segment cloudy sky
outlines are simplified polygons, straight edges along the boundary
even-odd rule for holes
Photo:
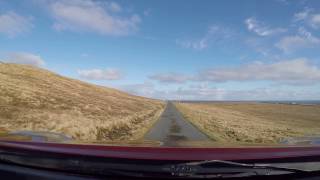
[[[112,1],[84,0],[0,0],[0,61],[27,64],[48,69],[62,75],[100,85],[117,88],[133,94],[162,99],[219,100],[313,100],[320,99],[320,1],[316,0],[291,1],[287,0],[254,1],[250,0],[239,1],[225,0],[218,1],[204,0],[200,1],[168,0],[155,1],[143,0],[127,0]]]

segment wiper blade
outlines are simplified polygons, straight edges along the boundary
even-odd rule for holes
[[[207,161],[202,161],[186,163],[176,164],[166,168],[165,170],[172,172],[172,176],[186,177],[195,178],[204,178],[227,177],[241,177],[258,176],[275,175],[279,175],[297,173],[305,173],[309,171],[307,171],[295,168],[283,167],[274,166],[269,164],[251,164],[239,163],[230,161],[215,160],[211,160]]]
[[[307,173],[316,171],[320,171],[320,162],[310,162],[290,163],[266,164],[248,164],[229,161],[214,160],[204,161],[196,161],[181,163],[175,162],[141,161],[132,160],[130,163],[122,160],[114,160],[68,156],[66,157],[53,156],[45,155],[8,152],[0,151],[0,162],[7,162],[32,167],[66,171],[76,173],[82,173],[95,175],[110,176],[142,177],[175,178],[218,178],[260,176],[293,174],[298,173]],[[306,169],[300,168],[309,163],[310,163]],[[309,169],[311,166],[316,167],[311,170]],[[295,166],[289,166],[293,164]]]

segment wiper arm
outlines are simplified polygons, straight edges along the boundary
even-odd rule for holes
[[[230,161],[214,160],[210,160],[208,161],[202,161],[186,163],[171,165],[170,167],[166,167],[165,171],[166,170],[171,172],[172,176],[188,177],[193,178],[204,178],[227,177],[241,177],[258,176],[273,175],[277,175],[297,173],[305,173],[310,171],[307,171],[295,168],[283,167],[274,166],[269,164],[251,164],[239,163]]]

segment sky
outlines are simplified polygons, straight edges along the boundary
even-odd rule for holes
[[[155,1],[143,0],[120,0],[116,1],[82,0],[0,0],[0,61],[32,65],[50,70],[61,75],[95,84],[118,89],[136,95],[161,99],[208,100],[320,100],[320,1],[316,0],[272,0],[268,1],[252,0],[235,1],[231,0],[204,0],[200,1],[168,0]]]

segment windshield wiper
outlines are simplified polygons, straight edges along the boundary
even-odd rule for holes
[[[84,173],[94,175],[99,175],[106,176],[111,175],[115,176],[138,177],[142,177],[181,178],[217,178],[261,176],[280,175],[294,174],[316,172],[320,172],[320,162],[306,162],[261,164],[250,164],[227,161],[216,160],[202,161],[194,161],[182,163],[168,161],[167,163],[162,161],[143,161],[133,160],[129,162],[120,160],[112,160],[96,158],[85,158],[68,156],[63,158],[58,156],[50,156],[46,155],[5,152],[0,152],[0,162],[8,162],[21,165],[38,168],[43,168],[55,170],[61,170],[76,173]]]
[[[253,176],[280,175],[296,173],[302,173],[311,172],[311,171],[288,167],[279,166],[267,164],[251,164],[239,163],[230,161],[214,160],[210,160],[208,161],[202,161],[186,163],[171,165],[170,167],[166,167],[165,170],[171,172],[173,176],[185,177],[196,178],[204,178],[227,177],[246,177]]]

